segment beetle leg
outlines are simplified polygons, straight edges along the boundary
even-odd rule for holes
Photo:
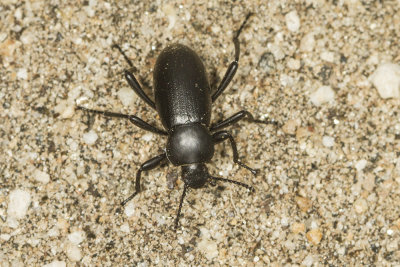
[[[233,41],[235,48],[235,59],[229,66],[223,78],[214,94],[212,96],[212,102],[216,102],[215,101],[223,92],[227,87],[233,78],[238,68],[238,64],[240,53],[240,44],[238,38],[247,21],[252,14],[253,13],[249,13],[246,17],[244,21],[241,25],[239,29],[236,33],[233,39]]]
[[[230,133],[226,131],[220,131],[213,134],[213,139],[215,143],[219,143],[225,141],[223,140],[229,139],[231,147],[232,147],[233,153],[234,162],[240,166],[241,167],[243,167],[247,169],[253,173],[253,175],[256,175],[257,174],[257,170],[250,167],[239,161],[239,158],[236,143],[234,139]]]
[[[218,122],[210,127],[210,131],[213,132],[217,130],[219,130],[229,126],[237,122],[245,117],[251,122],[265,124],[272,124],[277,125],[277,122],[272,120],[262,120],[254,119],[253,115],[249,112],[245,110],[243,110],[238,112],[230,117],[222,121]]]
[[[133,74],[128,70],[124,70],[124,74],[127,81],[130,86],[138,96],[150,106],[154,109],[156,108],[155,105],[154,101],[151,100],[145,92],[144,92],[139,83]],[[131,61],[117,44],[113,44],[112,48],[116,48],[123,56],[131,68],[133,68],[133,65]]]
[[[149,124],[138,117],[137,116],[118,113],[103,111],[98,110],[88,109],[84,107],[78,106],[77,109],[87,111],[96,114],[100,114],[104,116],[111,117],[120,118],[124,118],[129,119],[132,123],[138,127],[147,131],[153,132],[153,133],[161,135],[168,135],[168,133],[156,127]]]
[[[160,165],[162,161],[166,158],[166,154],[164,153],[163,153],[143,163],[137,172],[136,177],[135,188],[135,192],[122,202],[121,205],[123,206],[133,198],[141,191],[140,184],[141,173],[144,171],[148,171],[153,169]]]

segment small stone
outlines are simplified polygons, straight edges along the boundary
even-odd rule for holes
[[[361,214],[365,213],[368,209],[368,204],[366,200],[362,198],[361,198],[356,201],[355,200],[354,206],[356,213]]]
[[[287,14],[286,14],[285,18],[287,27],[291,32],[296,32],[299,30],[300,26],[300,19],[297,12],[296,11],[292,11]]]
[[[366,166],[367,165],[367,161],[364,159],[362,159],[358,161],[355,165],[356,170],[359,172],[363,170]]]
[[[323,136],[322,141],[323,145],[326,147],[333,147],[335,143],[335,139],[333,137],[327,136]]]
[[[125,207],[124,212],[127,217],[130,217],[134,215],[135,213],[135,207],[133,202],[131,201],[129,202],[125,205]]]
[[[85,238],[85,232],[83,231],[75,231],[68,235],[68,239],[72,244],[79,245]]]
[[[332,63],[334,62],[334,58],[335,54],[333,52],[327,51],[325,51],[320,54],[322,55],[320,55],[322,60]]]
[[[84,134],[83,136],[83,140],[86,144],[91,145],[93,145],[96,141],[98,138],[98,136],[95,131],[91,130],[90,131]]]
[[[36,169],[33,173],[33,178],[37,181],[41,183],[46,184],[50,181],[50,177],[49,174],[38,169]]]
[[[314,259],[312,255],[309,255],[305,257],[302,262],[302,265],[309,267],[311,267],[313,264],[314,263]]]
[[[385,63],[381,64],[369,78],[377,89],[379,94],[383,98],[400,98],[400,65],[395,64],[391,63]]]
[[[120,100],[124,106],[129,107],[133,105],[135,98],[135,94],[133,90],[129,88],[125,87],[123,88],[121,88],[118,92],[118,96]]]
[[[294,70],[298,70],[300,67],[300,60],[295,59],[291,58],[290,58],[287,63],[288,68]]]
[[[323,236],[321,231],[317,228],[315,229],[313,229],[308,232],[307,232],[306,236],[309,242],[313,244],[314,245],[318,245],[320,242]]]
[[[288,120],[282,127],[283,132],[286,132],[284,133],[294,135],[296,133],[296,129],[299,125],[299,122],[297,120],[291,119],[293,120]]]
[[[66,267],[66,263],[63,261],[54,261],[48,264],[42,266],[44,267]]]
[[[291,229],[294,234],[298,234],[302,232],[305,232],[305,225],[304,223],[300,223],[296,222],[292,224]]]
[[[19,189],[15,189],[10,193],[9,198],[9,203],[7,211],[8,216],[16,219],[20,219],[24,218],[27,213],[29,205],[30,205],[31,201],[31,196],[29,192]]]
[[[298,206],[303,212],[307,212],[312,206],[312,201],[307,198],[302,197],[298,196],[296,198],[296,202]]]
[[[300,50],[304,52],[309,52],[313,51],[315,45],[314,32],[313,34],[312,32],[307,34],[301,39],[300,46]]]
[[[324,103],[329,102],[333,102],[335,97],[335,93],[334,92],[330,86],[321,86],[318,90],[311,94],[310,99],[313,104],[317,106],[319,106]]]
[[[27,69],[23,68],[22,68],[18,70],[17,74],[17,78],[22,80],[26,80],[28,77]]]
[[[74,244],[70,243],[66,246],[66,250],[65,252],[70,261],[76,262],[79,261],[82,257],[81,252],[78,246]]]
[[[198,248],[204,255],[210,261],[215,258],[218,257],[219,254],[218,249],[216,242],[208,239],[204,239],[198,243]]]

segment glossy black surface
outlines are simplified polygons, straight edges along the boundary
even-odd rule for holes
[[[207,127],[210,123],[211,115],[211,91],[204,66],[198,55],[188,47],[181,44],[174,44],[166,47],[159,55],[154,69],[154,92],[156,108],[161,118],[162,123],[167,130],[170,130],[173,126],[197,122],[199,122]]]

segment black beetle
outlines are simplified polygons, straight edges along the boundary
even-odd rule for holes
[[[159,55],[155,65],[153,76],[155,101],[151,100],[142,89],[137,80],[130,70],[124,70],[125,77],[130,86],[142,100],[158,112],[165,131],[149,124],[136,116],[84,108],[79,106],[78,109],[106,116],[129,119],[135,125],[145,130],[161,135],[168,136],[167,146],[163,153],[143,163],[136,174],[135,192],[120,204],[124,205],[140,192],[140,180],[142,172],[153,169],[158,166],[166,159],[175,166],[181,166],[184,188],[181,198],[175,223],[175,229],[177,228],[183,201],[188,188],[202,188],[209,179],[233,183],[254,191],[253,187],[243,183],[224,178],[216,177],[209,174],[205,163],[210,161],[214,154],[214,145],[228,139],[232,148],[234,162],[256,174],[258,172],[243,163],[239,160],[236,144],[231,134],[221,129],[231,125],[246,117],[252,122],[270,124],[276,122],[256,120],[248,111],[243,110],[220,122],[210,125],[211,117],[211,106],[227,87],[237,71],[240,51],[238,38],[244,26],[252,13],[249,13],[233,38],[235,49],[235,59],[228,68],[216,91],[212,93],[203,63],[197,54],[187,46],[180,44],[169,45]],[[113,48],[117,48],[132,69],[134,65],[118,45],[113,45]]]

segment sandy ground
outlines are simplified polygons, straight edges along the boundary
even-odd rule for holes
[[[321,1],[198,1],[153,1],[118,1],[111,3],[96,1],[25,1],[3,0],[0,6],[0,131],[1,137],[0,166],[0,266],[7,266],[200,266],[281,266],[361,265],[394,266],[400,263],[400,133],[399,98],[382,98],[370,80],[374,71],[383,63],[400,64],[400,1],[336,1],[332,4]],[[119,203],[134,191],[134,178],[141,163],[163,151],[167,139],[139,129],[126,120],[108,118],[75,110],[76,105],[136,115],[152,124],[162,127],[157,114],[131,91],[123,76],[123,70],[129,66],[111,44],[119,44],[134,64],[133,72],[151,96],[152,72],[158,53],[169,43],[180,42],[195,49],[203,59],[214,91],[234,56],[233,35],[248,12],[255,12],[240,36],[241,50],[239,69],[229,88],[213,105],[212,121],[217,121],[245,108],[261,119],[274,119],[280,123],[279,127],[259,125],[243,121],[229,128],[238,144],[240,159],[261,172],[256,176],[234,164],[229,143],[217,145],[214,158],[207,166],[212,174],[248,183],[256,188],[255,194],[235,185],[221,183],[189,192],[183,206],[183,213],[177,233],[172,229],[183,187],[179,169],[170,164],[142,174],[143,192],[122,208]]]

